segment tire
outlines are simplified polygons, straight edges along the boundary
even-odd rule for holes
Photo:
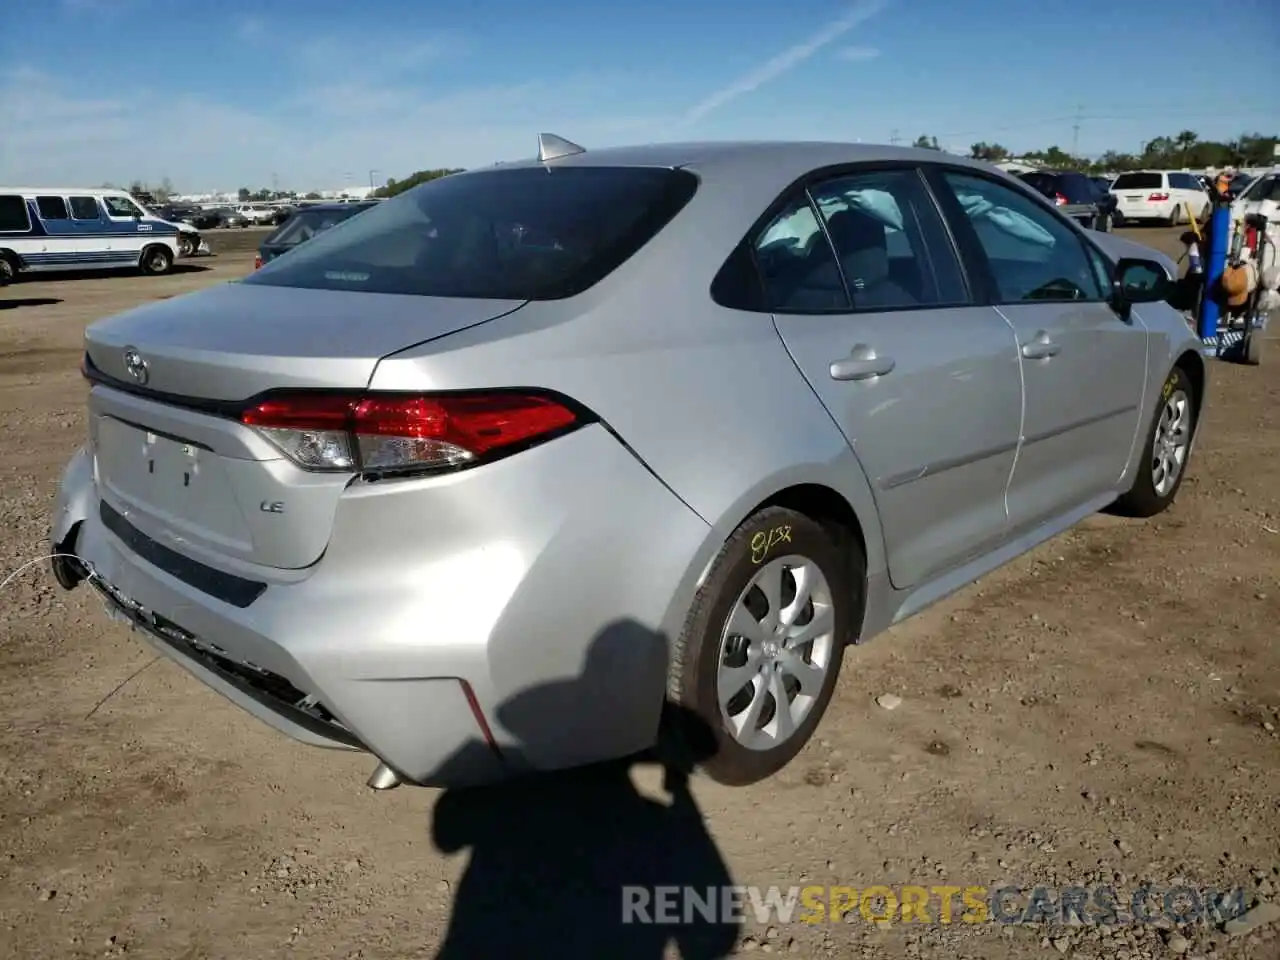
[[[190,257],[194,252],[194,244],[190,237],[183,235],[178,238],[178,255],[181,257]]]
[[[18,277],[18,271],[15,262],[6,254],[0,253],[0,287],[4,287],[17,281]]]
[[[140,259],[139,266],[143,273],[149,275],[162,275],[170,272],[174,263],[173,252],[166,246],[155,244],[145,248]]]
[[[1199,404],[1189,377],[1181,367],[1174,367],[1165,379],[1143,448],[1142,457],[1132,487],[1115,502],[1114,512],[1130,517],[1147,518],[1160,514],[1172,504],[1185,476],[1198,424]],[[1166,426],[1171,418],[1180,423],[1174,444],[1165,444]],[[1170,456],[1180,450],[1180,459],[1170,466]],[[1175,465],[1171,483],[1168,478]]]
[[[741,786],[764,780],[787,765],[811,737],[829,703],[839,675],[844,647],[861,613],[866,561],[854,547],[846,558],[825,529],[813,520],[793,510],[774,507],[762,510],[744,522],[724,544],[696,596],[683,631],[674,647],[669,677],[669,697],[707,726],[715,740],[709,758],[700,763],[703,772],[722,785]],[[820,623],[819,632],[788,656],[773,649],[784,628],[756,632],[760,623],[776,616],[756,582],[762,577],[778,585],[780,604],[793,603],[799,580],[788,564],[816,576],[809,602],[792,617],[792,632]],[[741,659],[741,686],[735,694],[726,684],[727,704],[721,708],[722,664]],[[784,665],[789,662],[802,668],[822,664],[806,689]],[[729,632],[731,618],[750,626],[756,642]],[[789,703],[787,714],[776,710],[775,683],[780,683]],[[729,717],[742,721],[747,734],[735,735]],[[790,719],[790,735],[778,727],[783,715]],[[748,712],[755,708],[757,723],[746,723]]]
[[[1171,212],[1167,221],[1168,226],[1175,227],[1181,223],[1182,210],[1180,205],[1176,205]]]
[[[1261,363],[1263,348],[1263,330],[1251,329],[1245,333],[1241,347],[1241,362],[1246,365],[1257,366]]]

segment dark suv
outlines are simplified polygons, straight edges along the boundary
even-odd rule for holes
[[[255,263],[255,269],[320,233],[375,205],[375,202],[352,202],[346,203],[303,206],[294,212],[274,231],[262,241]]]
[[[1102,189],[1092,178],[1076,171],[1034,171],[1018,174],[1018,177],[1057,205],[1063,213],[1079,222],[1086,227],[1105,232],[1110,231],[1117,202],[1111,193]]]

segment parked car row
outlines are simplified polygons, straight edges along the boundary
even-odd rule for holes
[[[1111,230],[1116,209],[1116,199],[1098,180],[1076,171],[1050,171],[1030,172],[1019,174],[1020,178],[1058,206],[1063,213],[1087,227],[1104,232]]]
[[[1204,218],[1210,207],[1214,188],[1211,180],[1205,176],[1184,171],[1165,171],[1155,170],[1126,172],[1114,177],[1088,176],[1076,171],[1039,170],[1014,174],[1056,204],[1066,214],[1086,226],[1103,231],[1125,223],[1161,223],[1173,226]],[[1238,173],[1231,181],[1229,193],[1238,197],[1248,186],[1253,178]]]

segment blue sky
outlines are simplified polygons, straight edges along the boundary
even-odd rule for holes
[[[1280,130],[1280,72],[1275,65],[1243,72],[1226,45],[1244,39],[1266,57],[1280,47],[1280,17],[1269,0],[1238,0],[1224,16],[1229,29],[1220,68],[1207,70],[1209,12],[1202,5],[1134,0],[1119,4],[1094,0],[864,0],[852,3],[829,0],[553,0],[478,0],[448,5],[427,0],[225,0],[208,4],[156,4],[151,0],[43,0],[7,5],[0,41],[0,183],[76,184],[169,178],[182,191],[234,189],[242,185],[308,189],[360,184],[435,166],[474,166],[533,154],[536,133],[547,129],[589,146],[684,139],[781,138],[887,141],[929,134],[959,152],[981,139],[1019,149],[1072,144],[1074,116],[1080,111],[1079,151],[1138,150],[1145,139],[1189,128],[1207,139]]]

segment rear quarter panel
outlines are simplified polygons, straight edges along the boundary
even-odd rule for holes
[[[647,467],[712,527],[706,544],[690,562],[692,589],[725,538],[761,503],[783,489],[800,484],[824,485],[844,497],[859,517],[867,544],[869,574],[883,569],[883,544],[868,483],[845,439],[796,368],[776,332],[771,315],[725,310],[710,300],[710,282],[729,251],[773,197],[771,192],[746,207],[737,196],[728,215],[724,195],[702,190],[664,232],[600,285],[572,300],[528,304],[513,314],[383,359],[371,379],[372,389],[458,389],[523,386],[558,390],[592,409]],[[677,599],[673,620],[682,620],[687,603]],[[731,190],[750,192],[750,184],[738,179]],[[661,531],[654,531],[655,548],[660,549]]]

